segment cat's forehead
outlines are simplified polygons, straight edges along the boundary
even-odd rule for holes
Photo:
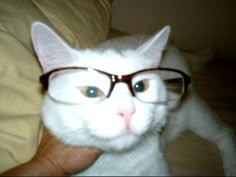
[[[114,74],[120,75],[119,74],[123,75],[138,71],[144,69],[155,67],[155,63],[149,59],[146,58],[142,56],[131,50],[121,51],[109,50],[97,51],[87,50],[76,54],[77,62],[78,60],[78,65],[82,67],[90,67]]]

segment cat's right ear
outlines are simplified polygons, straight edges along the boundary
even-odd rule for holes
[[[154,58],[158,66],[160,63],[162,53],[165,48],[167,44],[171,29],[170,30],[170,26],[165,26],[161,31],[157,33],[148,40],[143,44],[137,48],[137,51],[141,54],[149,58]]]
[[[43,69],[44,73],[45,73],[53,69],[61,67],[68,63],[71,58],[71,49],[55,32],[46,25],[40,22],[34,22],[32,25],[31,30],[31,34],[33,45]]]

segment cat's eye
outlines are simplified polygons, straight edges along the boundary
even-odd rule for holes
[[[134,86],[134,91],[137,92],[142,92],[146,91],[149,87],[149,83],[148,80],[144,80],[137,82]]]
[[[94,86],[84,86],[86,87],[79,88],[82,94],[86,97],[91,98],[95,98],[103,96],[105,94],[101,91],[102,90]]]

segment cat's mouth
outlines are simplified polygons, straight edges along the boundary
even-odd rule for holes
[[[109,142],[110,141],[120,141],[128,139],[138,139],[146,134],[149,130],[150,124],[152,124],[152,121],[144,122],[140,122],[139,118],[137,121],[134,117],[133,119],[130,123],[126,123],[122,121],[116,122],[117,123],[111,122],[113,123],[109,122],[110,123],[109,125],[107,121],[107,125],[103,124],[100,124],[100,126],[97,126],[97,124],[87,124],[87,132],[94,138],[105,142],[105,141]],[[138,122],[140,123],[135,123]]]
[[[97,139],[99,139],[103,141],[113,141],[113,140],[125,138],[133,136],[136,137],[141,136],[135,133],[132,130],[128,129],[127,129],[125,130],[124,131],[119,133],[120,134],[106,135],[100,135],[97,133],[95,132],[97,131],[90,131],[91,136]]]
[[[120,151],[127,150],[133,147],[142,140],[146,133],[147,132],[145,132],[141,134],[135,133],[132,129],[128,130],[127,129],[117,134],[111,136],[107,135],[100,135],[95,131],[89,131],[90,136],[96,141],[93,142],[97,142],[96,145],[100,144],[99,145],[99,148],[101,148],[106,151]]]

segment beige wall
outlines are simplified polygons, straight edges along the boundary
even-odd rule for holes
[[[194,50],[205,47],[212,46],[216,48],[220,53],[220,55],[228,58],[236,56],[236,0],[113,0],[113,14],[112,27],[130,33],[143,32],[151,33],[159,29],[168,24],[172,27],[172,33],[171,38],[173,39],[177,46],[181,48]]]

